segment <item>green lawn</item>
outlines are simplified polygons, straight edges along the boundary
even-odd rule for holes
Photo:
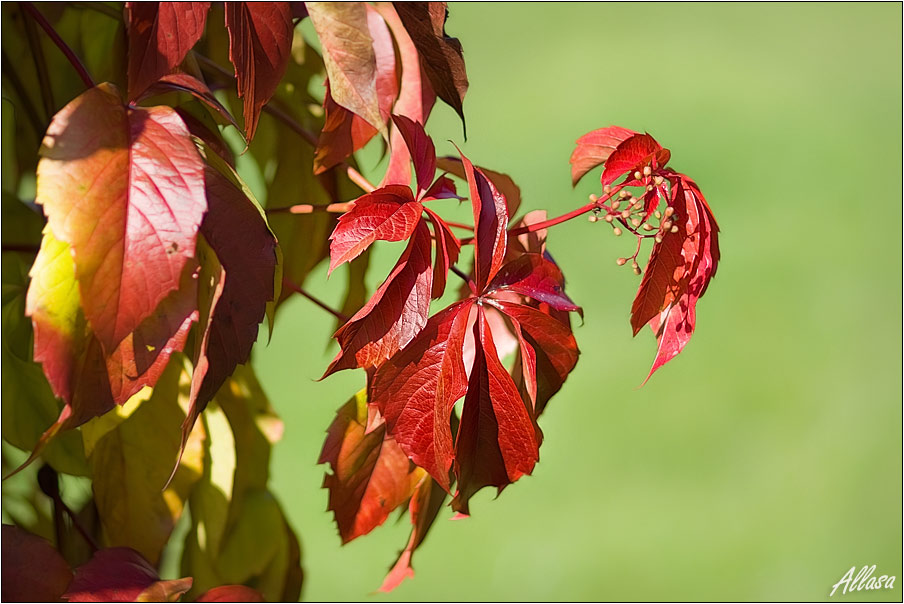
[[[849,567],[877,564],[877,574],[897,575],[894,591],[835,596],[832,600],[902,599],[901,187],[902,37],[900,4],[452,4],[446,30],[463,43],[471,86],[465,101],[468,141],[454,112],[438,106],[428,125],[440,153],[453,153],[452,138],[474,162],[511,174],[522,189],[526,209],[545,208],[556,215],[577,206],[599,188],[591,176],[572,191],[567,161],[577,136],[610,123],[649,132],[672,151],[673,165],[697,180],[721,225],[723,262],[699,309],[696,335],[684,353],[638,390],[654,356],[655,340],[647,330],[633,340],[627,316],[639,279],[613,262],[634,244],[613,237],[605,225],[576,220],[553,230],[549,246],[569,280],[569,294],[585,308],[586,322],[575,331],[583,353],[577,368],[541,420],[546,439],[535,474],[508,488],[496,501],[488,490],[474,498],[471,519],[449,523],[446,511],[414,559],[417,575],[389,597],[409,600],[823,600]],[[324,468],[315,464],[326,428],[338,407],[364,383],[362,372],[346,372],[316,383],[337,348],[326,344],[334,322],[300,297],[281,310],[271,343],[257,346],[254,362],[262,383],[286,423],[286,435],[274,454],[272,483],[303,543],[306,580],[303,597],[318,600],[367,599],[408,537],[405,519],[342,548],[320,487]],[[344,272],[327,281],[322,269],[308,280],[308,289],[338,301]],[[389,266],[399,248],[382,246],[377,265]]]

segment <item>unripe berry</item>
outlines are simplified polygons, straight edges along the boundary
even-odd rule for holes
[[[636,218],[632,218],[631,221],[632,226],[637,227],[640,225],[640,219]]]
[[[616,200],[612,202],[611,206],[613,210],[617,210],[620,207],[621,203],[619,200]]]
[[[661,219],[662,217],[662,215],[660,211],[656,210],[654,213],[655,218],[657,219]]]
[[[665,211],[665,217],[668,218],[672,216],[673,215],[675,211],[673,207],[669,206],[668,206]]]
[[[646,231],[653,231],[655,227],[648,223],[644,223],[643,225],[643,229]]]
[[[629,208],[621,212],[621,217],[626,219],[630,217],[631,212]]]
[[[662,243],[663,239],[661,235],[659,234],[657,234],[654,239],[656,243]]]
[[[645,166],[643,169],[643,173],[646,177],[647,176],[651,175],[652,171],[652,170],[650,166]]]
[[[669,220],[667,220],[662,223],[661,227],[663,231],[667,231],[668,230],[672,227],[672,222]]]
[[[616,260],[616,264],[619,266],[626,264],[627,260],[626,258],[621,257]]]
[[[634,176],[635,179],[638,180],[642,178],[642,175],[640,171],[635,171],[633,176]]]
[[[613,233],[615,236],[619,236],[622,234],[622,230],[618,227],[614,227],[613,229]]]
[[[604,218],[605,221],[612,224],[614,217],[612,214],[607,214]]]
[[[680,230],[679,229],[677,225],[673,225],[670,230],[671,233],[676,233]]]

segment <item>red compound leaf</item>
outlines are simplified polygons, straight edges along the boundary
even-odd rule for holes
[[[582,136],[576,142],[576,147],[570,158],[573,187],[587,172],[604,163],[621,143],[637,133],[631,130],[615,126],[611,126],[593,131]]]

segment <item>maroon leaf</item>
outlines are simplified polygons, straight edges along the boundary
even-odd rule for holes
[[[483,289],[493,278],[499,269],[505,257],[507,237],[506,231],[508,218],[505,198],[485,176],[479,168],[475,168],[468,158],[461,154],[465,174],[467,178],[474,216],[475,250],[475,281],[479,290]]]
[[[180,64],[203,33],[210,2],[127,2],[126,7],[128,26],[129,50],[128,86],[130,100],[136,100],[141,93]]]
[[[252,588],[242,585],[224,585],[210,589],[200,596],[195,602],[266,602],[262,594],[258,591]]]
[[[134,602],[149,587],[160,580],[155,568],[133,549],[125,547],[97,550],[90,561],[76,569],[74,578],[64,596],[69,602]]]
[[[464,125],[463,100],[468,88],[468,81],[460,41],[446,35],[445,26],[448,11],[445,2],[395,2],[393,5],[418,51],[423,68],[437,96],[453,108],[461,118]]]
[[[433,284],[431,296],[438,299],[444,293],[449,269],[457,261],[461,248],[461,244],[444,221],[433,211],[426,208],[424,208],[433,227],[433,236],[436,250],[435,254]]]
[[[162,77],[143,92],[140,96],[139,101],[157,94],[162,94],[175,91],[188,93],[212,109],[228,123],[240,131],[241,130],[233,117],[214,95],[205,83],[186,73],[173,73]]]
[[[338,223],[330,237],[330,272],[343,263],[352,260],[377,240],[394,241],[401,241],[409,238],[418,224],[422,210],[420,202],[415,201],[409,188],[401,185],[389,185],[357,198],[352,209],[340,216]]]
[[[210,209],[201,226],[201,232],[214,252],[222,270],[212,309],[205,331],[201,354],[206,367],[194,371],[204,379],[196,387],[194,375],[190,410],[183,425],[183,439],[187,437],[198,415],[237,366],[248,361],[253,344],[257,338],[259,325],[265,314],[267,305],[274,297],[274,283],[277,260],[277,242],[257,207],[236,184],[215,169],[208,167],[206,174],[208,202]]]
[[[650,134],[635,134],[629,138],[625,139],[608,158],[605,163],[605,167],[601,176],[601,181],[603,185],[611,184],[621,176],[643,167],[646,164],[650,163],[655,159],[656,167],[663,167],[668,160],[669,154],[668,150],[662,148]]]
[[[425,477],[418,486],[409,503],[409,516],[413,527],[407,546],[400,554],[398,559],[387,575],[378,591],[388,593],[395,589],[403,580],[414,576],[411,560],[414,552],[423,541],[444,503],[447,494],[431,477]]]
[[[270,99],[276,90],[287,68],[293,36],[290,2],[226,2],[225,20],[229,35],[230,48],[229,55],[235,69],[239,97],[245,101],[243,114],[246,139],[250,141],[254,137],[261,109]]]
[[[369,419],[366,395],[363,391],[340,408],[335,419],[327,431],[327,437],[318,463],[329,463],[333,473],[325,476],[323,486],[329,490],[329,509],[333,511],[342,541],[346,543],[369,532],[384,522],[392,511],[407,501],[426,474],[422,469],[411,466],[407,457],[394,440],[386,434],[386,426],[382,419]]]
[[[388,431],[411,460],[428,471],[444,490],[450,490],[449,472],[453,457],[453,445],[450,424],[450,416],[454,403],[465,394],[468,386],[462,355],[469,314],[474,300],[465,300],[451,306],[430,318],[423,330],[400,352],[378,367],[371,383],[370,402],[378,408],[387,422]]]
[[[181,118],[169,107],[126,109],[112,85],[100,85],[82,94],[56,114],[45,136],[38,171],[37,202],[43,205],[54,234],[72,247],[83,310],[105,351],[111,351],[153,313],[168,294],[179,287],[185,265],[192,260],[198,227],[205,209],[203,163]]]
[[[509,217],[515,216],[521,204],[521,193],[520,188],[516,185],[511,177],[506,174],[491,170],[481,166],[476,166],[493,184],[496,188],[505,198]],[[463,163],[459,157],[448,156],[437,158],[437,165],[439,169],[454,175],[464,180],[466,177]]]
[[[471,496],[485,486],[496,486],[500,491],[509,484],[530,473],[539,457],[537,428],[511,377],[499,359],[483,307],[478,305],[478,316],[474,331],[477,343],[474,364],[471,370],[455,447],[455,467],[459,490],[452,502],[452,508],[466,516],[469,512],[468,502]]]
[[[2,529],[2,601],[7,602],[46,602],[59,601],[69,585],[73,576],[68,564],[58,552],[44,539],[13,525],[3,524]]]
[[[423,195],[423,200],[426,201],[438,199],[455,199],[464,200],[458,196],[456,187],[453,181],[445,176],[439,176],[433,183],[427,191]]]
[[[645,383],[656,370],[680,353],[689,341],[695,330],[695,303],[705,292],[716,272],[720,255],[718,243],[718,227],[705,199],[696,184],[684,175],[674,174],[669,177],[672,185],[672,206],[675,212],[671,218],[678,231],[666,234],[661,243],[655,246],[635,302],[636,310],[632,307],[632,324],[637,327],[659,302],[661,311],[650,317],[648,321],[658,340],[657,354]]]
[[[340,370],[358,367],[377,367],[407,345],[421,330],[427,322],[432,282],[430,257],[431,237],[425,221],[419,220],[406,249],[391,273],[365,306],[334,334],[340,345],[341,351],[325,372],[324,377]]]
[[[423,125],[404,116],[393,115],[392,120],[401,133],[414,164],[419,198],[426,191],[430,188],[436,169],[436,158],[435,149],[432,139],[426,134]]]
[[[531,298],[535,300],[549,305],[557,310],[578,312],[583,317],[583,311],[567,295],[564,290],[564,277],[561,271],[553,261],[540,254],[526,253],[516,259],[505,264],[488,287],[488,291],[500,289],[514,292]]]
[[[637,133],[621,127],[613,126],[612,127],[602,128],[588,133],[580,137],[576,142],[576,147],[570,158],[573,187],[588,172],[607,160],[619,144]]]

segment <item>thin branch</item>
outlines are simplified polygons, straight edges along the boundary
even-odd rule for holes
[[[43,46],[37,32],[35,25],[35,17],[29,19],[24,19],[25,30],[36,71],[47,121],[51,120],[55,112],[54,110],[55,106],[50,78],[48,72]]]
[[[54,29],[41,13],[29,2],[24,2],[21,6],[41,27],[49,37],[65,56],[81,78],[85,84],[87,88],[93,88],[95,84],[92,78],[82,62],[78,57]]]
[[[331,307],[314,296],[284,276],[283,279],[283,287],[293,291],[303,296],[344,323],[349,322],[349,317],[343,313]]]
[[[450,268],[451,271],[465,281],[469,286],[473,293],[477,294],[477,288],[476,284],[470,276],[465,273],[455,265],[451,265]]]
[[[344,213],[351,209],[353,202],[341,202],[321,205],[307,204],[297,204],[292,206],[277,208],[268,208],[266,211],[267,214],[278,214],[282,213],[299,214],[308,214],[320,212],[337,213]]]

